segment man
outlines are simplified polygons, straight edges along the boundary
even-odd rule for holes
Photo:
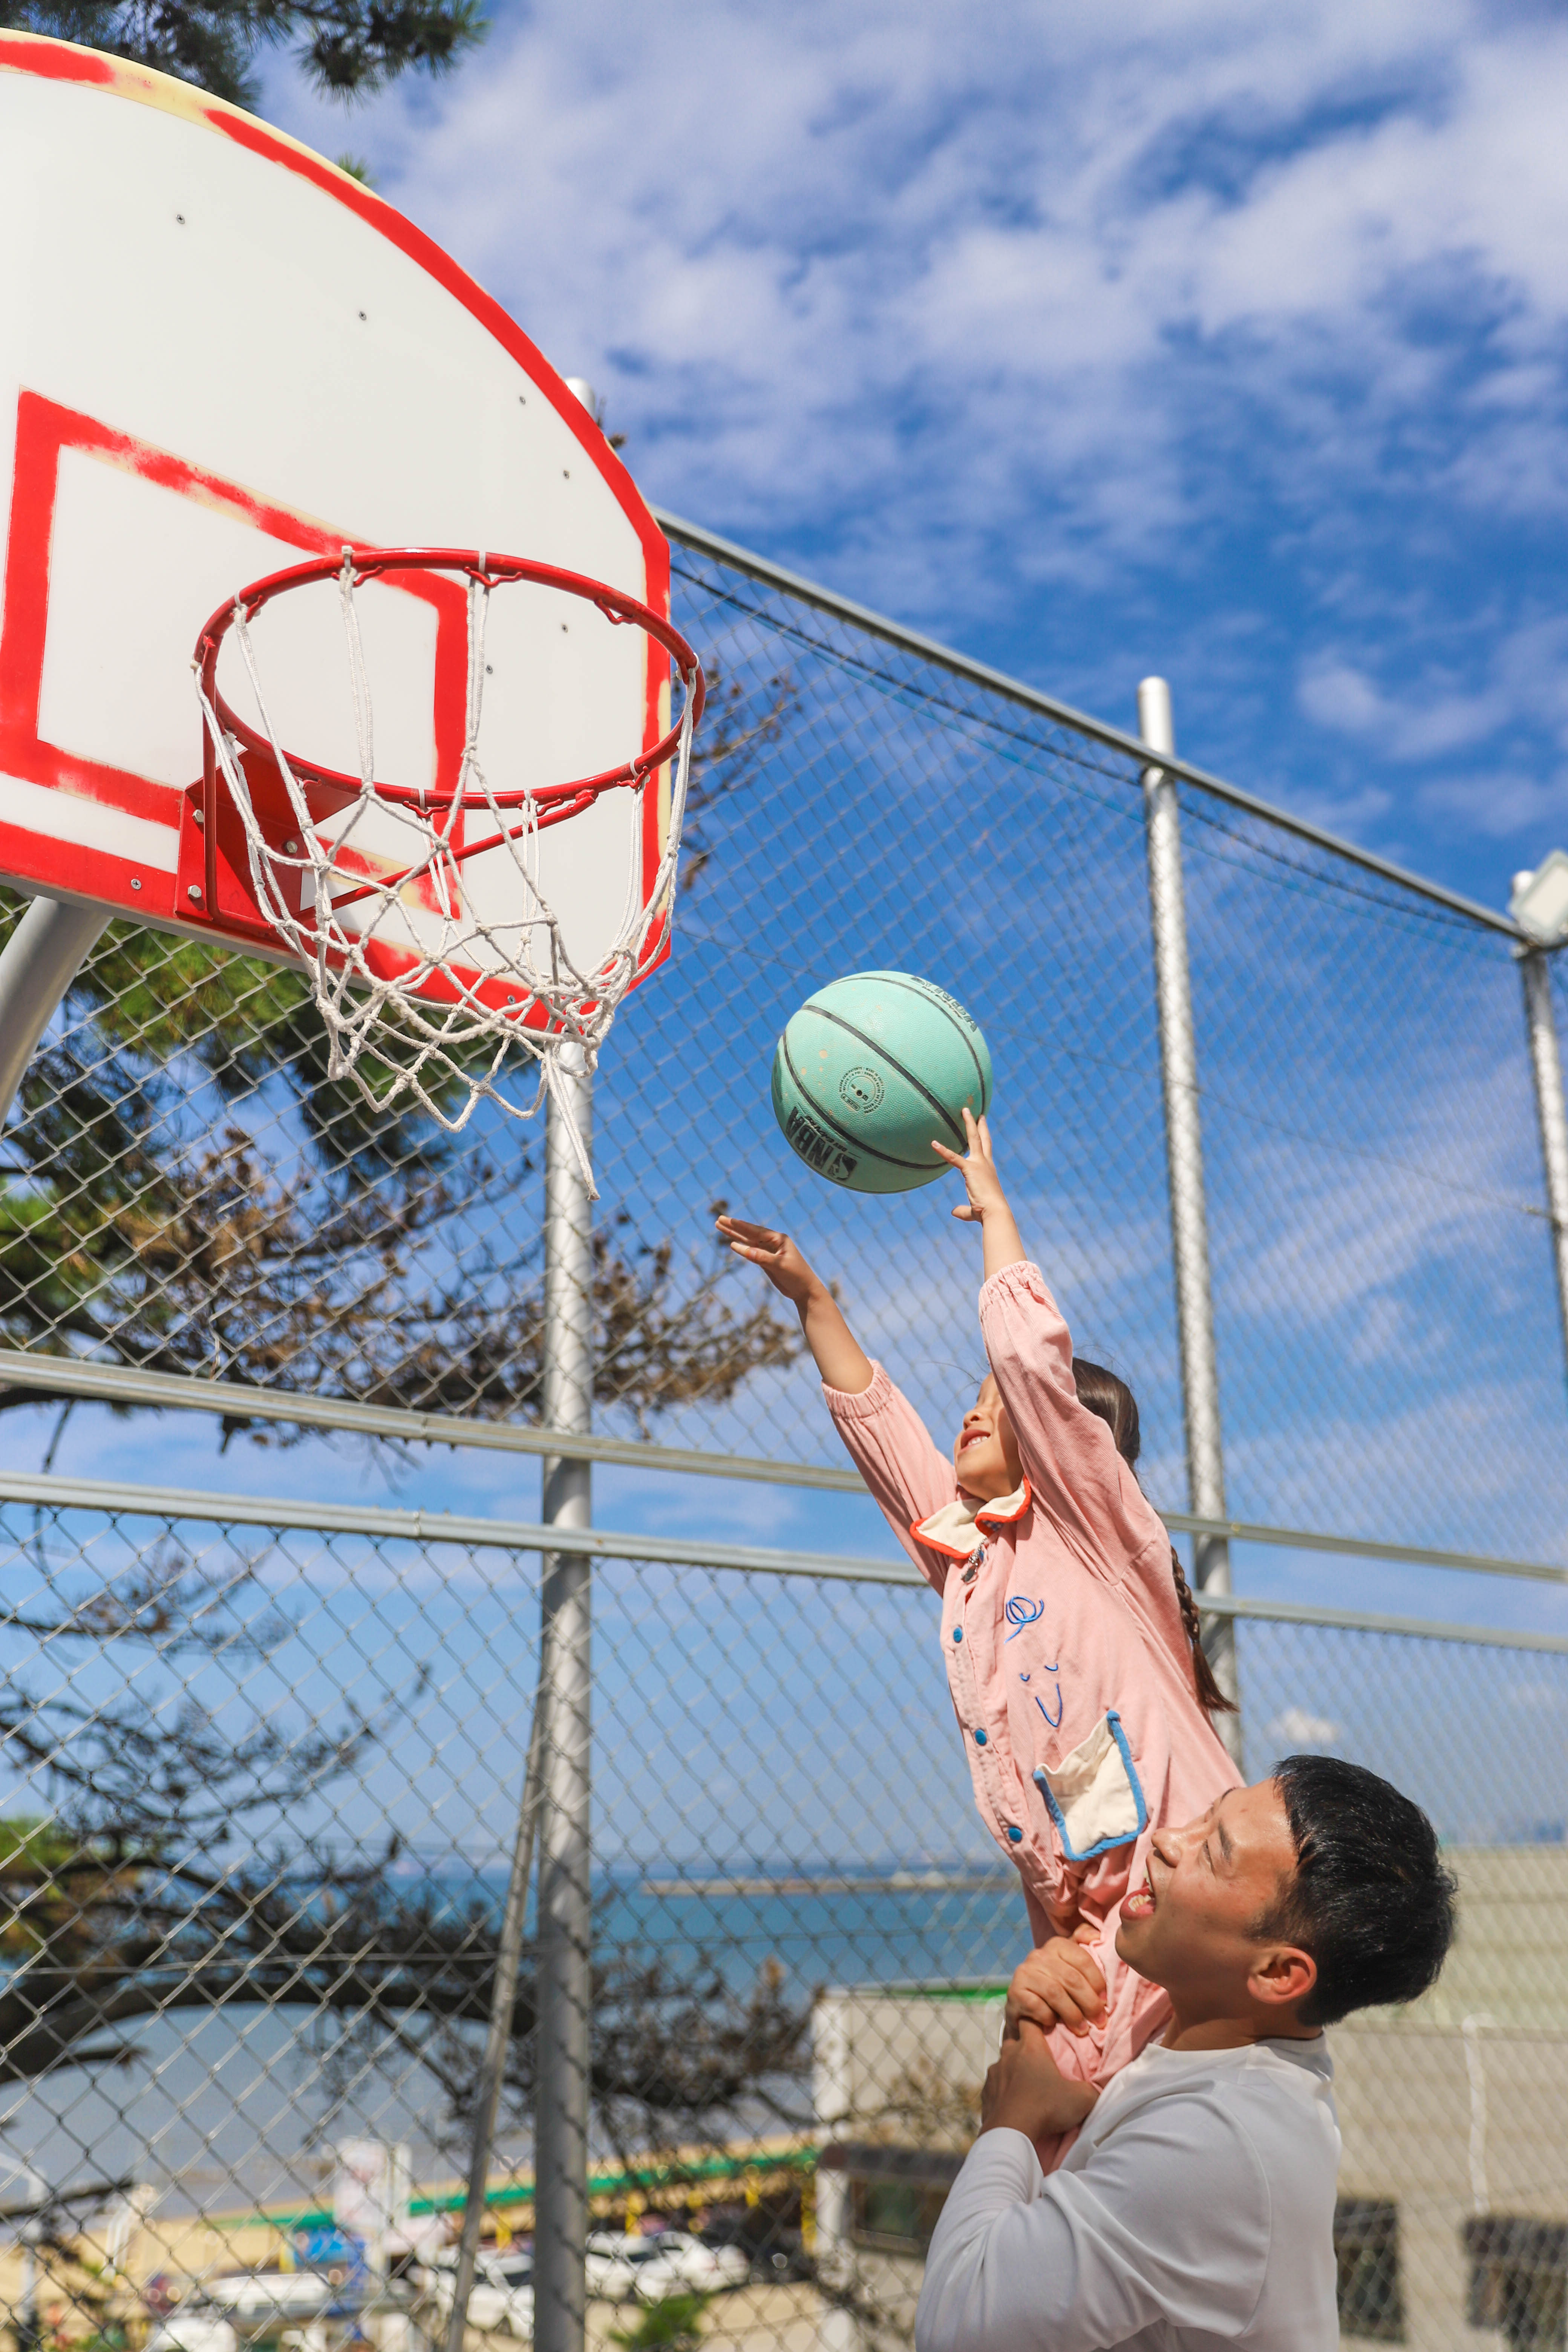
[[[1166,2033],[1101,2090],[1063,2075],[1052,2061],[1039,2018],[1072,2022],[1093,2013],[1104,1982],[1081,1946],[1050,1945],[1014,1979],[1006,2039],[984,2090],[982,2133],[956,2180],[931,2242],[916,2323],[916,2352],[1205,2352],[1222,2346],[1258,2352],[1332,2352],[1339,2342],[1331,2229],[1340,2142],[1322,2027],[1363,2006],[1414,2000],[1436,1979],[1454,1932],[1454,1888],[1426,1816],[1383,1780],[1339,1759],[1289,1758],[1268,1781],[1227,1791],[1195,1822],[1154,1833],[1146,1879],[1123,1900],[1114,1944],[1120,1958],[1166,1990],[1173,2011]],[[1059,2170],[1044,2175],[1034,2144],[1081,2126]]]

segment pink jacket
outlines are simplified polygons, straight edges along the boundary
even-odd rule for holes
[[[1194,1817],[1237,1777],[1194,1694],[1189,1642],[1175,1595],[1167,1533],[1117,1450],[1109,1426],[1077,1401],[1070,1337],[1037,1265],[1022,1262],[991,1278],[979,1296],[985,1350],[1016,1438],[1026,1479],[1014,1496],[978,1507],[958,1488],[953,1466],[879,1366],[860,1395],[824,1390],[840,1435],[903,1547],[942,1599],[940,1643],[982,1821],[1021,1873],[1035,1943],[1086,1922],[1108,1930],[1095,1954],[1108,1974],[1107,2022],[1085,2042],[1059,2032],[1052,2038],[1058,2061],[1075,2074],[1105,2081],[1144,2046],[1165,2017],[1165,1996],[1115,1959],[1115,1912],[1130,1884],[1142,1879],[1150,1828]]]

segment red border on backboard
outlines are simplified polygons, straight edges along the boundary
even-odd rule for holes
[[[228,103],[146,68],[37,34],[0,32],[0,69],[89,87],[179,115],[309,181],[397,247],[458,300],[503,348],[557,412],[631,522],[644,551],[643,601],[668,615],[670,581],[668,545],[626,469],[580,404],[507,312],[429,237],[374,192],[289,138]],[[110,897],[114,902],[167,921],[175,912],[145,903],[163,883],[120,858],[60,844],[61,858],[74,866],[75,880],[61,873],[58,887],[77,897]],[[278,513],[262,526],[311,553],[341,543],[353,533],[329,534],[321,542],[298,536],[309,520],[272,509],[258,495],[232,485],[215,486],[249,519]],[[668,662],[650,639],[646,680],[643,750],[657,742],[664,730],[661,711],[668,683]],[[650,887],[660,856],[662,791],[651,779],[644,802],[643,887]],[[0,710],[9,705],[5,648],[11,642],[14,609],[8,576],[4,637],[0,642]],[[667,929],[639,963],[639,977],[666,959],[670,944]],[[25,615],[16,648],[17,661],[32,662]],[[101,865],[107,892],[86,887],[89,862]],[[22,837],[20,829],[0,824],[0,866],[5,866],[7,838]],[[108,439],[92,446],[110,456],[110,428],[77,419]],[[89,794],[124,806],[108,790],[97,791],[83,778]],[[128,887],[135,871],[144,885],[132,901]],[[43,620],[37,620],[40,677]],[[36,847],[40,835],[27,831],[25,839]],[[193,617],[193,643],[204,615]],[[37,690],[27,709],[37,717]]]
[[[48,618],[47,582],[61,452],[76,449],[234,518],[309,554],[333,555],[354,535],[271,500],[26,389],[18,399],[13,499],[0,648],[0,772],[178,830],[182,788],[70,752],[40,738],[38,721]],[[175,872],[127,861],[107,851],[56,840],[0,819],[0,866],[82,896],[102,897],[136,912],[173,919],[178,912]],[[465,594],[455,580],[411,575],[398,587],[433,605],[437,614],[433,721],[437,779],[454,781],[460,762],[466,715],[467,609]],[[201,772],[201,724],[192,695],[192,776]],[[27,855],[13,862],[8,850],[25,840]]]

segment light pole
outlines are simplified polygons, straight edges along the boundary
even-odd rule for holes
[[[1207,1229],[1195,1041],[1192,1007],[1177,791],[1170,772],[1152,765],[1143,772],[1150,907],[1161,1046],[1170,1213],[1191,1514],[1215,1521],[1226,1518],[1223,1442]],[[1174,754],[1171,691],[1163,678],[1149,677],[1138,688],[1139,732],[1152,751]],[[1231,1589],[1228,1542],[1221,1536],[1194,1538],[1194,1579],[1200,1593],[1228,1594]],[[1238,1689],[1234,1625],[1229,1619],[1210,1619],[1205,1644],[1220,1692],[1235,1702]],[[1239,1765],[1242,1756],[1240,1717],[1233,1714],[1217,1717],[1215,1729]]]
[[[1536,869],[1515,875],[1510,910],[1531,943],[1515,950],[1519,963],[1540,1134],[1561,1321],[1568,1367],[1568,1116],[1565,1112],[1562,1056],[1554,1013],[1551,964],[1551,952],[1568,940],[1568,855],[1554,849]]]

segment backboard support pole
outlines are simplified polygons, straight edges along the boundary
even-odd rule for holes
[[[48,1024],[81,965],[111,918],[110,908],[58,900],[42,895],[35,896],[0,953],[0,1127],[7,1118],[24,1074]]]
[[[1167,772],[1153,765],[1143,772],[1150,906],[1161,1044],[1170,1213],[1191,1513],[1219,1521],[1227,1517],[1198,1091],[1176,784]],[[1150,677],[1138,688],[1139,735],[1154,751],[1175,752],[1169,685]],[[1194,1538],[1194,1579],[1199,1593],[1230,1594],[1229,1543],[1219,1536]],[[1219,1688],[1233,1702],[1238,1695],[1235,1630],[1229,1620],[1211,1618],[1204,1643]],[[1241,1760],[1241,1718],[1237,1714],[1215,1717],[1215,1729],[1238,1764]]]
[[[543,1562],[540,1667],[541,1784],[537,1906],[538,2043],[535,2139],[534,2344],[537,2352],[584,2352],[591,1980],[591,1560],[571,1553],[546,1553]],[[543,1410],[547,1426],[585,1433],[591,1429],[594,1368],[592,1203],[563,1109],[552,1097],[548,1113],[545,1181],[545,1304]],[[591,1464],[584,1459],[547,1457],[542,1479],[542,1516],[547,1524],[583,1528],[591,1525]],[[592,1080],[570,1049],[559,1076],[585,1152],[592,1152]]]

